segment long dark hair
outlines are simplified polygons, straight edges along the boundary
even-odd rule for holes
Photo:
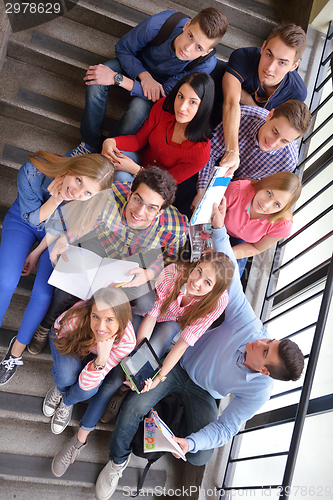
[[[174,114],[174,102],[180,88],[183,84],[188,83],[201,100],[199,108],[195,116],[188,124],[185,130],[185,137],[189,140],[195,142],[204,142],[212,137],[212,132],[210,124],[210,119],[213,106],[215,89],[214,82],[210,76],[204,73],[195,72],[188,74],[179,81],[168,94],[163,104],[163,110]]]

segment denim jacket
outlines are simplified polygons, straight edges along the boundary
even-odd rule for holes
[[[37,230],[44,230],[45,221],[40,223],[40,207],[50,198],[50,194],[47,188],[53,179],[47,177],[41,172],[30,162],[26,161],[19,170],[17,178],[18,194],[18,198],[22,220],[31,226],[37,228]]]

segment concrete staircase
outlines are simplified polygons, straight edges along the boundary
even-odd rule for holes
[[[81,142],[79,129],[85,98],[85,86],[82,79],[89,65],[102,62],[114,56],[114,47],[118,39],[139,22],[151,15],[166,9],[180,10],[192,16],[208,4],[199,0],[181,0],[177,3],[166,0],[119,0],[79,0],[65,16],[42,25],[9,35],[4,5],[0,3],[0,18],[3,37],[1,41],[4,62],[0,78],[0,222],[16,196],[16,179],[17,171],[29,153],[39,149],[64,154]],[[73,434],[86,404],[77,405],[70,425],[62,435],[54,436],[50,430],[50,423],[41,410],[43,397],[52,385],[51,368],[53,363],[48,347],[41,355],[33,356],[26,352],[23,356],[24,364],[10,382],[1,388],[0,395],[0,500],[27,500],[41,496],[50,500],[66,497],[73,500],[94,498],[94,483],[99,472],[108,459],[108,445],[111,426],[99,424],[78,460],[61,479],[54,478],[50,469],[52,457]],[[218,57],[226,61],[232,50],[238,47],[260,45],[275,23],[275,11],[268,5],[250,0],[219,1],[211,0],[208,5],[219,7],[227,16],[231,26],[217,50]],[[200,484],[202,469],[185,466],[168,455],[157,462],[147,476],[145,487],[179,488],[184,484]],[[0,330],[0,356],[4,355],[10,339],[18,328],[28,301],[33,281],[33,275],[22,279]],[[125,108],[129,96],[121,89],[116,89],[111,95],[105,129],[109,132]],[[134,457],[120,482],[120,488],[113,498],[123,498],[122,485],[134,488],[145,461]]]

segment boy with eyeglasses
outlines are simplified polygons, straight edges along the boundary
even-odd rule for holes
[[[94,230],[80,239],[80,245],[104,257],[129,260],[140,264],[128,273],[134,275],[133,280],[122,287],[138,314],[147,312],[152,304],[146,304],[144,297],[152,288],[151,282],[161,271],[165,265],[177,259],[179,255],[185,246],[188,232],[188,221],[186,217],[180,214],[176,208],[171,205],[174,200],[177,187],[176,182],[169,173],[157,167],[153,166],[141,170],[135,178],[132,184],[115,182],[111,188],[105,208],[98,221]],[[51,305],[44,319],[37,329],[28,349],[31,354],[38,354],[42,350],[46,343],[49,330],[56,318],[80,299],[59,289],[55,289]],[[59,255],[65,252],[67,243],[74,243],[76,237],[67,233],[67,239],[64,235],[59,238],[50,255],[51,260],[56,260]],[[110,285],[113,277],[110,276]]]

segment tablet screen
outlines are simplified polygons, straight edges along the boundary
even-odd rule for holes
[[[134,385],[137,392],[140,393],[144,387],[144,383],[147,378],[154,378],[160,370],[162,365],[160,361],[149,342],[145,337],[136,348],[127,356],[122,360],[121,365],[126,374]]]

